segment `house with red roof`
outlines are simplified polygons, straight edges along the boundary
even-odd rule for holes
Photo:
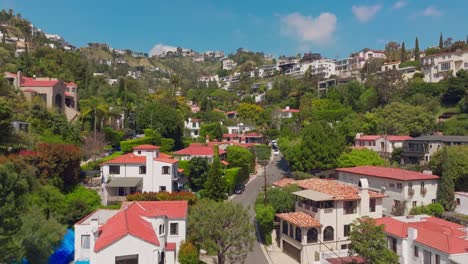
[[[207,158],[208,162],[211,163],[213,162],[214,152],[214,145],[218,145],[216,144],[209,144],[205,145],[200,143],[192,143],[188,147],[172,153],[176,159],[181,160],[189,160],[193,157],[200,157]],[[220,160],[225,160],[226,156],[226,152],[223,148],[219,148],[219,152]],[[218,144],[222,144],[219,141]]]
[[[370,190],[366,179],[361,179],[359,187],[339,182],[335,180],[314,178],[302,180],[296,180],[289,178],[284,178],[273,183],[273,186],[281,188],[291,184],[297,185],[301,190],[293,193],[296,197],[295,212],[275,214],[280,220],[280,246],[283,252],[295,259],[300,263],[328,263],[324,260],[330,258],[330,251],[333,251],[333,256],[348,255],[347,249],[350,243],[349,239],[351,224],[355,219],[365,216],[376,218],[382,218],[382,199],[386,196],[379,192]]]
[[[468,215],[468,192],[455,192],[455,199],[456,205],[455,212],[463,214]]]
[[[384,225],[384,230],[387,235],[388,243],[389,248],[399,255],[399,263],[407,264],[412,263],[429,263],[433,264],[452,263],[468,263],[468,229],[464,226],[435,217],[424,215],[417,215],[413,216],[385,217],[377,220],[377,224]]]
[[[362,177],[368,180],[370,188],[385,193],[386,196],[383,201],[383,215],[406,215],[414,206],[427,205],[435,202],[439,180],[440,177],[427,171],[422,173],[418,172],[395,168],[372,166],[359,166],[361,167],[341,168],[336,169],[338,180],[347,183],[357,185]]]
[[[172,158],[172,156],[159,152],[159,146],[149,145],[140,145],[133,148],[133,152],[125,154],[100,164],[101,168],[101,173],[103,177],[104,203],[106,204],[108,199],[124,200],[126,195],[138,192],[160,192],[162,191],[173,192],[178,190],[178,182],[179,178],[178,171],[178,160]]]
[[[140,201],[136,202],[124,202],[119,210],[101,209],[97,210],[82,219],[74,225],[75,233],[75,251],[74,259],[76,263],[86,262],[91,264],[110,263],[142,263],[155,264],[159,263],[174,264],[179,263],[178,256],[180,245],[186,238],[188,206],[187,201]]]
[[[78,87],[74,82],[67,83],[61,80],[54,78],[48,78],[30,77],[22,76],[21,72],[15,73],[6,72],[5,77],[13,86],[23,92],[25,98],[29,101],[33,100],[33,98],[40,98],[48,108],[56,108],[66,115],[68,120],[75,120],[78,116]]]
[[[280,118],[292,118],[295,114],[297,115],[300,111],[299,109],[295,109],[291,108],[288,106],[286,106],[284,110],[283,108],[280,113]]]
[[[185,128],[188,133],[187,134],[192,138],[198,138],[200,134],[201,125],[201,121],[200,119],[192,118],[188,118],[188,120],[186,121],[184,121]]]
[[[361,133],[357,133],[355,139],[355,147],[358,148],[363,147],[377,152],[383,156],[389,157],[393,151],[397,148],[403,148],[403,142],[407,140],[412,139],[412,137],[405,135],[365,135]]]

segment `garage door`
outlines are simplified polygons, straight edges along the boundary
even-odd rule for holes
[[[298,262],[300,263],[300,254],[301,256],[300,250],[289,243],[287,241],[283,240],[283,252],[285,253],[294,259]]]

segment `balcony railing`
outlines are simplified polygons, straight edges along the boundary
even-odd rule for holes
[[[408,194],[409,196],[413,196],[414,194],[414,189],[408,189]]]
[[[421,187],[420,192],[422,196],[423,194],[423,196],[427,193],[427,189],[425,187]]]

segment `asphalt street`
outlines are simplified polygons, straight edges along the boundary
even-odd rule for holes
[[[263,191],[264,185],[264,174],[263,172],[258,175],[246,185],[245,191],[239,195],[235,195],[232,200],[235,202],[241,203],[244,207],[250,207],[249,211],[252,218],[252,225],[254,222],[254,217],[255,215],[253,206],[257,197],[259,192]],[[281,155],[278,155],[270,162],[266,169],[267,173],[267,184],[270,185],[274,182],[284,177],[284,173],[288,170],[287,162],[283,159]],[[248,255],[246,261],[247,264],[268,264],[267,260],[260,246],[259,241],[254,244],[253,250]]]

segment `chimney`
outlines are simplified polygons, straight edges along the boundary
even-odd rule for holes
[[[210,137],[207,133],[206,138],[206,143],[208,144],[210,141]]]
[[[286,106],[285,110],[290,110],[290,107],[288,106]]]
[[[91,218],[90,224],[92,233],[95,235],[95,238],[98,238],[98,228],[99,230],[98,218],[93,218],[92,220]]]
[[[416,240],[418,235],[418,230],[414,228],[410,227],[408,227],[408,240]]]
[[[424,170],[423,173],[424,174],[432,175],[434,173],[430,170]]]
[[[365,216],[369,215],[370,208],[368,207],[370,206],[369,199],[369,194],[368,190],[369,188],[367,179],[363,178],[362,177],[359,181],[358,185],[359,189],[358,194],[360,197],[361,198],[360,203],[361,216]]]

